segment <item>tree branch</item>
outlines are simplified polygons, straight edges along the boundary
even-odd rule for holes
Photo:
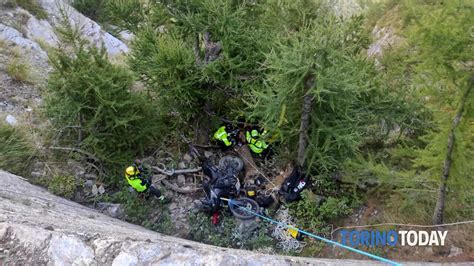
[[[163,174],[170,176],[172,176],[177,174],[194,173],[199,172],[203,169],[200,167],[193,169],[180,169],[176,170],[174,169],[170,170],[162,169],[158,167],[154,166],[151,167],[151,168],[156,171]]]
[[[65,147],[49,147],[49,149],[55,150],[59,150],[75,152],[80,153],[87,156],[88,157],[93,160],[97,162],[99,162],[101,161],[92,154],[88,152],[77,148]]]

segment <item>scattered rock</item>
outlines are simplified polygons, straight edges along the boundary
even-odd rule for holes
[[[119,38],[123,41],[129,44],[135,39],[135,35],[131,32],[127,30],[119,32]]]
[[[184,175],[178,175],[177,180],[177,184],[178,186],[182,186],[186,183],[186,179]]]
[[[9,125],[14,126],[18,123],[17,119],[13,116],[9,114],[9,115],[6,116],[5,120]]]
[[[192,157],[190,154],[186,153],[183,157],[183,159],[184,161],[189,163],[190,162],[191,162],[193,158]]]
[[[98,188],[98,193],[102,195],[104,192],[105,194],[105,187],[104,189],[103,185],[99,185],[101,186]]]
[[[33,171],[35,172],[31,172],[31,177],[36,178],[38,178],[42,176],[43,175],[39,172]]]
[[[98,188],[96,184],[95,183],[92,187],[92,194],[93,196],[97,196],[98,194]]]
[[[85,173],[84,178],[91,180],[96,180],[98,178],[97,175],[93,174],[86,174]]]
[[[186,168],[186,164],[183,162],[179,162],[178,165],[178,169],[185,169]]]
[[[213,153],[209,151],[204,151],[204,154],[205,158],[209,158],[213,156]]]
[[[84,186],[88,188],[91,188],[91,190],[94,184],[94,181],[92,180],[87,180],[84,182]]]
[[[103,213],[107,215],[112,217],[117,218],[123,217],[124,213],[124,211],[121,204],[117,204],[105,202],[101,202],[97,204],[97,209],[101,211]]]
[[[450,251],[448,257],[455,257],[461,255],[463,253],[463,249],[460,248],[453,245],[452,245],[450,249]]]

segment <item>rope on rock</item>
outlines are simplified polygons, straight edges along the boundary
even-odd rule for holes
[[[277,224],[272,232],[272,236],[279,241],[277,245],[281,249],[286,252],[295,252],[300,253],[306,245],[306,242],[303,241],[299,241],[291,236],[288,231],[285,225],[289,224],[293,224],[292,218],[289,214],[287,209],[283,208],[277,211],[276,216],[277,220],[281,222],[281,224]]]

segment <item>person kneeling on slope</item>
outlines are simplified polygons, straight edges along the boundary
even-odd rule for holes
[[[148,192],[155,196],[163,203],[169,202],[169,200],[165,198],[162,194],[160,190],[154,187],[151,182],[151,177],[148,177],[140,161],[137,160],[135,163],[125,169],[125,178],[130,186],[134,189],[139,193],[146,193]]]

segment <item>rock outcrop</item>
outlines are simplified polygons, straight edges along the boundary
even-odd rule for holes
[[[371,261],[317,259],[267,255],[249,251],[221,248],[167,236],[110,217],[78,204],[53,195],[44,189],[30,184],[20,177],[0,171],[0,179],[2,183],[0,190],[0,251],[3,255],[3,261],[7,258],[10,265],[151,265],[158,264],[181,265],[286,265],[290,264],[339,265],[368,265]]]

